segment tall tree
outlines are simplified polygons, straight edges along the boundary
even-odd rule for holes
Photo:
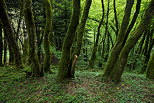
[[[105,1],[101,0],[102,6],[102,17],[100,23],[99,21],[99,25],[97,29],[96,42],[95,40],[94,47],[93,48],[91,57],[89,61],[89,67],[92,68],[93,68],[96,57],[96,53],[97,51],[98,45],[100,34],[101,27],[104,19],[104,2]]]
[[[153,52],[151,57],[148,63],[146,74],[146,77],[150,79],[154,79],[154,52]]]
[[[118,34],[117,40],[116,43],[115,43],[110,55],[110,57],[109,57],[106,65],[104,69],[103,79],[105,80],[109,78],[108,77],[112,71],[115,63],[116,62],[120,52],[123,46],[123,43],[126,31],[127,31],[127,26],[128,28],[131,12],[131,10],[134,3],[134,0],[127,0],[126,6],[125,8],[125,12],[122,22],[120,30]]]
[[[18,46],[15,40],[14,35],[15,35],[9,19],[6,9],[6,6],[4,0],[0,0],[0,18],[3,25],[4,30],[6,31],[5,35],[7,39],[8,44],[12,49],[14,53],[15,57],[15,63],[18,68],[23,68],[22,62],[21,59],[21,54]]]
[[[3,54],[3,45],[2,32],[2,25],[0,21],[0,66],[4,65],[3,64],[2,62],[3,56],[2,57]]]
[[[46,24],[44,34],[44,45],[45,55],[43,69],[45,72],[50,72],[51,57],[50,48],[50,40],[49,39],[51,38],[49,38],[52,33],[52,29],[51,31],[52,27],[52,3],[51,5],[52,1],[53,0],[44,0],[46,9]]]
[[[67,75],[68,71],[69,64],[70,58],[70,51],[73,41],[73,40],[75,36],[75,32],[79,23],[80,9],[80,0],[73,0],[73,10],[69,26],[65,37],[62,49],[62,54],[59,65],[58,74],[58,81],[61,81],[69,77]]]
[[[75,67],[77,60],[77,59],[79,56],[81,50],[83,38],[84,30],[85,30],[85,26],[88,16],[90,8],[92,1],[93,0],[86,0],[86,1],[83,13],[81,19],[81,20],[78,26],[76,36],[77,34],[77,44],[73,53],[72,53],[70,62],[68,72],[68,76],[73,77],[74,77],[75,71]]]
[[[132,36],[128,38],[128,39],[121,52],[120,53],[119,57],[113,70],[110,75],[110,77],[112,81],[117,83],[118,82],[119,82],[121,77],[124,70],[124,68],[127,62],[128,55],[130,51],[135,45],[140,37],[141,37],[144,32],[148,27],[151,22],[152,18],[153,20],[154,14],[154,0],[152,0],[145,12],[144,16],[141,21],[139,25]]]
[[[114,15],[116,28],[116,36],[118,36],[119,28],[119,24],[117,16],[116,4],[116,0],[113,0],[114,11]]]
[[[29,57],[31,64],[32,72],[32,76],[35,77],[39,77],[40,75],[39,65],[38,60],[36,53],[36,45],[35,41],[36,31],[34,20],[33,14],[32,11],[32,6],[31,8],[32,1],[30,0],[25,0],[24,14],[26,25],[27,30],[28,34],[29,50]]]

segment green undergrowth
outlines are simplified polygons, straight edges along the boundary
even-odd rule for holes
[[[118,85],[110,84],[112,83],[106,84],[101,82],[98,77],[99,77],[102,72],[103,71],[91,71],[87,70],[81,71],[82,70],[77,70],[76,74],[76,78],[75,78],[70,81],[65,81],[65,83],[57,83],[56,80],[57,69],[54,69],[52,74],[45,75],[44,77],[35,79],[33,78],[26,78],[26,77],[25,73],[12,67],[4,67],[0,68],[0,103],[95,103],[148,103],[153,103],[154,99],[154,81],[146,79],[144,75],[137,74],[125,72],[120,83]]]

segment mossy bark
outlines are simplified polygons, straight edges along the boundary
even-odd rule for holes
[[[45,54],[43,68],[44,72],[50,72],[51,57],[50,46],[50,42],[49,38],[52,33],[52,3],[51,5],[52,1],[53,0],[44,0],[45,4],[46,12],[46,24],[44,34],[44,46]]]
[[[70,65],[68,71],[68,76],[70,77],[74,77],[75,71],[75,67],[77,60],[78,56],[79,57],[82,45],[84,30],[85,30],[85,26],[88,16],[90,8],[92,1],[93,0],[86,0],[85,6],[84,9],[80,23],[77,30],[77,44],[74,51],[71,56]],[[74,63],[72,62],[75,61]]]
[[[115,22],[116,28],[116,33],[115,31],[116,35],[117,36],[118,36],[119,28],[119,24],[117,16],[116,5],[116,0],[113,0],[114,13]]]
[[[4,65],[3,64],[2,61],[3,55],[2,57],[3,53],[3,45],[2,32],[2,25],[0,20],[0,66]]]
[[[104,18],[104,2],[105,1],[101,0],[102,6],[102,17],[100,23],[99,21],[99,25],[97,29],[96,41],[94,42],[94,46],[92,51],[92,55],[89,61],[89,65],[87,65],[91,68],[93,68],[95,60],[96,60],[96,54],[98,46],[99,39],[100,35],[100,31]]]
[[[139,25],[136,30],[135,29],[134,35],[133,35],[129,38],[128,39],[120,54],[115,66],[113,70],[110,75],[110,78],[113,82],[118,83],[120,81],[122,74],[124,70],[124,68],[127,63],[127,61],[128,55],[130,51],[135,45],[144,32],[148,27],[154,15],[154,0],[152,0],[150,4],[146,10],[145,15],[144,13],[144,17],[141,21]]]
[[[4,33],[4,41],[3,39],[4,43],[4,47],[3,45],[4,52],[3,59],[3,64],[6,65],[7,59],[7,49],[8,47],[6,37]],[[5,31],[4,32],[5,34]]]
[[[0,18],[3,25],[3,27],[6,33],[5,34],[5,35],[7,39],[8,45],[12,48],[15,58],[15,64],[17,68],[23,68],[22,62],[21,59],[21,54],[18,46],[15,40],[14,36],[15,34],[12,27],[6,10],[6,5],[4,1],[5,0],[0,0]]]
[[[29,57],[31,64],[32,72],[32,76],[34,77],[38,77],[40,76],[40,72],[39,68],[40,70],[38,60],[36,53],[36,52],[35,48],[36,50],[36,45],[35,41],[36,31],[35,26],[34,19],[31,6],[32,5],[32,1],[30,0],[25,0],[24,5],[25,3],[24,15],[27,29],[28,35],[28,43],[29,49],[28,47],[29,53]]]
[[[14,54],[12,48],[11,49],[10,45],[8,45],[9,49],[9,64],[12,65],[14,64],[14,57],[15,59]]]
[[[146,74],[146,77],[150,79],[154,79],[154,52],[153,52],[151,57],[148,63]]]
[[[75,36],[75,32],[79,23],[80,7],[80,0],[73,0],[73,10],[70,22],[66,35],[64,39],[64,41],[62,49],[62,55],[60,60],[58,72],[57,79],[59,82],[69,77],[67,76],[69,64],[70,58],[70,50]]]
[[[126,9],[125,7],[125,12],[122,22],[120,30],[118,34],[117,40],[111,52],[111,53],[110,57],[109,57],[106,65],[104,69],[103,80],[107,81],[106,80],[112,71],[119,55],[122,48],[123,48],[123,44],[125,33],[126,35],[127,28],[129,24],[130,16],[132,7],[134,3],[134,0],[127,0]]]

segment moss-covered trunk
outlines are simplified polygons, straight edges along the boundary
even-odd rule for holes
[[[46,24],[44,34],[44,46],[45,54],[43,68],[44,72],[50,72],[51,57],[50,48],[50,42],[49,38],[52,33],[52,3],[51,5],[52,0],[44,0],[46,9]]]
[[[110,57],[109,57],[106,65],[104,69],[103,80],[104,78],[104,80],[108,78],[108,77],[112,71],[114,67],[115,63],[116,62],[122,48],[123,48],[123,44],[125,33],[126,33],[130,18],[131,10],[134,3],[134,0],[127,0],[126,9],[125,7],[125,12],[122,22],[120,30],[118,34],[117,40],[111,52],[111,53]]]
[[[148,63],[146,75],[146,77],[150,79],[154,79],[154,52],[153,52],[151,57]]]
[[[6,6],[4,0],[0,0],[0,18],[3,25],[4,30],[6,31],[5,35],[7,39],[8,44],[12,49],[14,53],[15,57],[15,63],[18,69],[19,68],[23,68],[22,62],[21,59],[21,54],[18,46],[15,40],[14,35],[15,35],[9,19],[6,9]]]
[[[144,16],[136,30],[135,29],[134,35],[131,36],[127,41],[121,52],[114,68],[111,74],[110,73],[110,78],[113,82],[118,83],[120,81],[122,74],[124,70],[124,68],[127,63],[127,61],[128,55],[130,51],[135,45],[144,32],[148,27],[150,23],[152,18],[153,18],[154,14],[154,0],[152,0],[145,13]]]
[[[115,31],[116,35],[117,36],[118,36],[119,28],[119,24],[117,16],[116,5],[116,0],[113,0],[114,13],[115,22],[116,28],[116,33]]]
[[[2,25],[0,21],[0,66],[4,65],[3,64],[2,61],[3,55],[2,57],[3,53],[3,45],[2,32]]]
[[[102,6],[102,17],[100,23],[99,21],[99,25],[97,29],[96,41],[94,43],[94,47],[93,48],[91,57],[89,61],[89,67],[92,68],[93,68],[95,60],[96,60],[96,54],[98,46],[99,39],[100,35],[100,31],[104,18],[104,2],[105,1],[101,0]]]
[[[29,49],[28,47],[29,53],[29,57],[31,64],[32,72],[32,76],[35,77],[39,77],[40,75],[39,65],[38,60],[36,53],[36,45],[35,41],[36,31],[35,26],[34,19],[31,6],[32,5],[32,1],[30,0],[25,0],[25,4],[24,2],[25,5],[24,14],[26,25],[27,30],[28,34],[28,43]]]
[[[4,34],[4,41],[3,39],[4,43],[4,47],[3,45],[4,52],[3,59],[3,64],[6,65],[7,59],[7,49],[8,47],[6,37]],[[5,31],[4,32],[5,34]]]
[[[8,45],[9,49],[9,64],[12,65],[14,64],[14,57],[15,59],[13,51],[10,45]]]
[[[69,77],[67,76],[69,64],[70,58],[70,50],[75,36],[75,32],[77,27],[79,23],[80,7],[80,0],[73,0],[73,10],[70,22],[66,35],[64,39],[64,41],[62,49],[62,54],[59,65],[58,73],[57,77],[58,81],[61,81]]]
[[[84,32],[85,28],[85,26],[88,16],[90,8],[92,1],[93,0],[86,0],[86,2],[82,16],[80,23],[77,30],[77,46],[76,46],[74,51],[72,55],[71,54],[70,66],[69,64],[68,75],[70,77],[74,77],[75,70],[75,66],[77,61],[77,59],[79,56],[81,50],[83,37]]]

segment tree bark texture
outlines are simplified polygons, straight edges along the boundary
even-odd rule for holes
[[[146,74],[146,77],[150,79],[154,79],[154,52],[153,52],[151,57],[148,63]]]
[[[52,1],[50,0],[44,0],[46,9],[46,24],[44,34],[44,46],[45,54],[43,68],[44,72],[50,72],[51,57],[50,46],[50,42],[49,38],[52,33]]]
[[[36,47],[35,42],[36,30],[35,26],[34,19],[31,6],[32,5],[32,1],[30,0],[25,0],[24,14],[26,25],[27,30],[28,34],[28,41],[29,49],[28,47],[29,53],[29,57],[31,64],[32,72],[32,76],[35,77],[39,77],[40,75],[39,65],[38,60],[36,53]]]
[[[127,30],[127,26],[128,28],[131,12],[131,10],[134,3],[134,0],[127,0],[125,11],[125,12],[122,22],[120,30],[118,34],[117,40],[111,52],[111,54],[108,59],[107,63],[104,69],[103,80],[107,79],[110,74],[112,71],[119,55],[122,48],[123,48],[123,44],[124,38]]]
[[[90,8],[92,1],[93,0],[86,0],[86,2],[82,16],[80,23],[77,29],[77,44],[73,53],[72,53],[70,62],[68,72],[68,76],[73,77],[74,77],[76,63],[73,63],[73,62],[75,59],[77,63],[77,58],[79,57],[82,45],[84,30],[85,30],[85,26],[88,16]]]
[[[70,51],[75,35],[76,30],[79,23],[80,7],[80,0],[73,0],[73,10],[70,22],[66,35],[64,39],[62,50],[62,55],[60,60],[58,72],[57,79],[59,82],[69,77],[67,75],[68,71],[69,64],[70,58],[70,53],[71,55]]]
[[[110,75],[111,80],[116,83],[118,83],[120,81],[122,74],[124,70],[124,68],[127,63],[127,61],[128,55],[130,51],[135,45],[144,32],[148,27],[151,22],[152,19],[154,15],[154,0],[152,0],[145,12],[144,16],[136,30],[135,29],[134,35],[133,35],[130,37],[128,39],[121,52],[114,68],[111,74]]]
[[[2,62],[3,56],[3,45],[2,32],[2,25],[0,21],[0,66],[4,65],[3,64]]]
[[[9,19],[6,9],[6,6],[4,0],[0,0],[0,18],[3,25],[4,30],[6,31],[5,35],[7,39],[8,44],[12,49],[14,53],[15,59],[15,63],[17,68],[23,68],[23,67],[21,59],[21,54],[18,46],[15,40],[14,35],[15,35]]]

